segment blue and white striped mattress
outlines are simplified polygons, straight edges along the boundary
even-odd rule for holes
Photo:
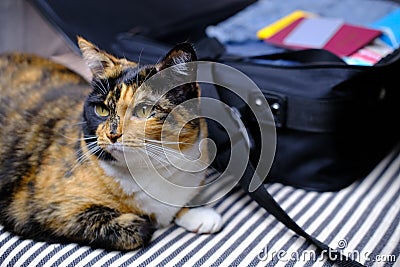
[[[111,252],[72,244],[66,245],[44,243],[21,239],[5,231],[0,226],[0,266],[174,266],[326,266],[332,265],[324,259],[312,253],[314,247],[285,227],[261,208],[238,188],[212,205],[223,215],[225,227],[220,233],[212,235],[198,235],[187,232],[181,228],[173,226],[157,231],[150,245],[144,249],[129,253]],[[329,193],[308,192],[279,184],[268,185],[268,189],[295,221],[309,232],[335,249],[340,249],[345,255],[352,255],[367,266],[400,266],[400,148],[398,147],[380,163],[368,177],[339,192]]]

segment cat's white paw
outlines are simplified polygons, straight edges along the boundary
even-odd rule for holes
[[[189,231],[201,234],[206,233],[210,234],[218,232],[222,227],[222,219],[221,215],[214,210],[210,208],[204,207],[199,207],[197,208],[193,208],[186,210],[183,214],[176,216],[175,223]]]

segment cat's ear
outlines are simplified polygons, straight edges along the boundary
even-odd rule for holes
[[[192,45],[188,43],[182,43],[177,45],[169,51],[162,61],[155,66],[158,71],[165,69],[169,67],[174,67],[175,72],[181,75],[188,75],[190,71],[196,71],[192,68],[196,65],[192,64],[184,64],[198,60],[194,49]]]
[[[157,71],[161,71],[168,68],[172,72],[168,72],[177,83],[182,84],[174,89],[170,93],[173,97],[176,103],[184,101],[188,99],[200,97],[200,88],[196,82],[197,72],[197,67],[196,63],[190,63],[197,61],[197,57],[194,49],[192,45],[188,43],[181,43],[169,51],[161,62],[156,65]]]
[[[105,79],[116,77],[120,74],[125,67],[130,66],[136,66],[136,64],[125,59],[119,59],[101,50],[96,46],[82,37],[78,37],[78,44],[81,51],[84,59],[86,62],[94,77]]]

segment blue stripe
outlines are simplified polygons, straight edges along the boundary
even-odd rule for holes
[[[174,225],[170,227],[164,232],[154,240],[146,247],[137,251],[137,253],[131,257],[126,261],[120,265],[120,267],[127,266],[128,266],[134,261],[143,255],[144,255],[149,251],[159,242],[163,239],[170,235],[171,235],[176,231],[178,230],[178,227]],[[112,263],[111,261],[110,264]]]
[[[132,257],[131,257],[120,266],[127,266],[137,259],[138,258],[143,255],[159,242],[159,241],[167,236],[166,232],[167,233],[170,233],[178,229],[178,227],[174,225],[175,226],[170,227],[165,233],[152,242],[145,248],[139,251]],[[232,204],[221,213],[224,214],[235,202],[245,197],[245,194],[243,193],[240,194],[234,195],[238,200],[234,201],[232,201]],[[219,206],[223,201],[224,200],[220,200],[215,206]],[[230,194],[226,196],[223,198],[225,199],[231,196],[231,194]]]
[[[27,259],[25,261],[22,265],[23,267],[24,265],[24,267],[29,265],[36,257],[37,259],[37,256],[49,246],[47,243],[43,243],[42,246],[41,246]]]
[[[104,250],[105,251],[103,251],[99,254],[86,264],[83,266],[87,267],[91,267],[92,266],[102,258],[106,256],[109,252]]]
[[[305,205],[293,218],[294,221],[298,220],[298,219],[311,208],[320,197],[318,194],[311,199]],[[270,241],[269,240],[268,246],[272,246],[276,244],[284,234],[288,232],[289,230],[288,228],[284,228],[274,235]],[[289,247],[293,244],[293,242],[299,238],[296,234],[295,236],[290,238],[290,240],[286,242],[282,249],[282,250],[287,251]],[[305,192],[297,198],[292,204],[290,208],[293,209],[298,205],[298,203],[309,193]],[[277,256],[274,256],[268,264],[269,265],[275,265],[279,260]],[[251,264],[258,264],[260,261],[258,257],[259,256],[255,256]]]
[[[126,261],[120,265],[121,267],[130,265],[131,263],[143,255],[144,255],[149,251],[159,242],[163,239],[164,239],[171,234],[172,234],[177,230],[180,228],[175,225],[174,225],[170,227],[154,240],[147,246],[144,248],[139,250],[131,257]],[[126,253],[122,252],[118,254],[109,259],[104,265],[104,266],[108,266],[112,265],[112,263],[116,261],[125,255]],[[88,267],[94,264],[107,254],[103,252],[93,259],[92,259],[88,264],[84,265]],[[217,207],[222,203],[224,202],[220,200],[214,205],[212,206]],[[238,191],[237,190],[236,188],[233,192],[228,195],[224,197],[224,199],[230,196],[234,191]],[[239,195],[239,198],[242,198],[246,195],[243,193]],[[160,249],[165,250],[165,247]],[[131,252],[126,252],[129,253]]]
[[[253,231],[266,219],[262,215],[258,220],[251,225],[249,227],[245,232],[245,233],[238,237],[235,241],[235,245],[232,245],[226,250],[223,253],[212,265],[216,266],[220,266],[223,262],[232,252],[235,248],[237,244],[239,244]],[[229,237],[236,233],[241,229],[242,225],[246,223],[246,221],[250,220],[254,215],[262,210],[261,206],[256,206],[251,212],[238,223],[236,227],[232,229],[229,233],[225,235]],[[205,255],[196,262],[197,267],[203,263],[225,243],[225,239],[221,239],[218,243],[213,246]]]
[[[13,267],[15,264],[23,254],[27,252],[29,249],[35,245],[35,242],[29,242],[19,251],[18,252],[10,261],[7,266],[8,267]]]
[[[51,251],[44,257],[41,259],[37,266],[42,266],[51,259],[54,255],[65,247],[67,246],[65,245],[59,245],[56,247]]]
[[[400,260],[400,242],[399,242],[395,249],[392,251],[390,255],[394,255],[396,258],[396,262],[399,262]],[[396,224],[393,222],[390,227],[390,228],[393,232],[390,232],[391,235],[394,232],[395,228],[397,228],[400,222],[400,211],[397,215],[396,220],[397,220]],[[393,263],[388,262],[386,263],[385,263],[384,267],[392,266],[395,264]],[[389,233],[389,229],[388,231],[385,233]]]
[[[365,247],[365,246],[369,241],[371,237],[376,230],[382,223],[385,216],[388,212],[392,206],[399,202],[400,190],[398,190],[393,196],[386,204],[380,212],[377,218],[369,229],[365,236],[363,237],[356,248],[357,251],[362,251]],[[385,244],[387,240],[388,242],[387,235],[386,237],[384,236],[380,242],[376,242],[379,244]],[[400,176],[397,178],[400,179]]]
[[[280,222],[277,220],[273,220],[270,224],[266,225],[265,229],[264,229],[252,243],[254,246],[250,246],[246,247],[242,253],[236,257],[234,261],[232,263],[233,266],[238,266],[248,254],[253,252],[254,247],[258,245],[271,230],[275,228],[275,226]],[[293,191],[289,191],[287,195],[287,197],[283,197],[282,201],[280,201],[281,205],[290,199],[290,194],[292,194],[293,193],[294,189],[292,189]],[[295,207],[294,203],[293,202],[285,211],[289,212]],[[263,216],[265,220],[270,214],[266,212]],[[256,251],[257,255],[262,251]]]
[[[147,266],[154,260],[161,255],[162,255],[163,252],[171,246],[179,242],[184,236],[188,235],[188,232],[184,231],[186,232],[183,232],[179,235],[175,237],[175,238],[171,240],[164,246],[158,250],[149,257],[144,261],[139,264],[138,266]],[[196,239],[195,235],[194,237],[189,240],[192,242]],[[177,253],[179,250],[180,249],[176,250],[175,249],[174,253]]]
[[[296,240],[301,237],[295,235],[291,237],[290,238],[283,246],[280,250],[285,251],[285,252],[289,250],[289,249]],[[272,267],[276,266],[279,262],[279,260],[277,256],[274,256],[271,260],[266,266]],[[255,263],[260,262],[258,258],[257,257],[252,261]]]
[[[182,258],[177,264],[178,266],[183,264],[195,254],[213,238],[210,237],[205,240],[199,244]],[[239,213],[243,210],[241,209],[240,209],[227,219],[228,222],[233,222],[238,213]],[[244,207],[248,207],[248,203],[252,203],[253,201],[246,194],[246,198],[248,198],[247,202],[241,205]],[[280,191],[283,187],[281,184],[280,186],[275,189],[274,193],[276,193]],[[199,264],[199,262],[201,262],[205,260],[201,258],[201,259],[197,261],[194,265],[195,266]],[[234,227],[236,230],[241,227],[241,222]],[[238,203],[234,202],[228,208],[230,209],[235,205]],[[259,206],[257,206],[255,210],[255,211],[259,210]],[[215,251],[215,245],[214,247],[210,249]],[[206,255],[211,253],[208,251]],[[291,194],[290,193],[290,192],[286,194],[287,195]],[[226,235],[229,236],[229,234]]]
[[[177,264],[178,266],[183,264],[184,263],[190,258],[194,255],[201,249],[205,246],[212,240],[215,238],[215,235],[209,235],[208,237],[201,242],[194,248],[181,259]],[[228,221],[232,221],[242,210],[243,209],[239,209],[226,220]],[[251,203],[252,202],[249,198],[244,205],[245,206]],[[196,264],[193,266],[197,266]]]
[[[383,236],[383,237],[378,243],[377,241],[377,245],[370,255],[370,258],[373,259],[380,254],[386,245],[388,241],[395,231],[399,226],[400,222],[400,211],[399,211],[387,230]],[[397,247],[393,250],[391,254],[396,256],[398,261],[399,260],[400,250],[400,243],[399,241]],[[368,266],[372,266],[374,262],[370,261],[365,264]]]
[[[13,250],[20,244],[23,242],[19,239],[18,239],[9,247],[8,247],[6,251],[4,251],[0,258],[0,263],[3,263],[4,261],[8,256],[11,252]],[[4,245],[7,241],[11,240],[13,237],[11,234],[10,236],[5,239],[7,240],[3,240],[0,244],[0,247]]]
[[[139,250],[131,257],[126,261],[119,266],[127,266],[141,256],[145,254],[153,248],[156,244],[169,235],[174,233],[174,232],[180,228],[174,225],[170,227],[154,240],[147,246],[144,248]],[[108,266],[112,265],[112,263],[116,261],[122,257],[127,253],[132,253],[130,252],[121,252],[116,255],[115,255],[107,261],[104,265],[104,266]],[[94,264],[107,254],[103,252],[93,259],[92,259],[88,264],[84,265],[88,267]],[[221,201],[214,205],[215,206],[219,206],[221,203]]]
[[[114,261],[116,261],[122,257],[126,254],[132,252],[119,252],[117,253],[103,264],[101,265],[104,266],[111,266]]]
[[[88,256],[96,250],[94,250],[89,248],[73,260],[68,266],[69,267],[73,267],[75,266],[84,259]]]
[[[400,168],[397,172],[380,192],[372,201],[370,205],[368,207],[371,211],[374,207],[378,206],[377,205],[392,185],[392,183],[396,178],[397,180],[400,173]],[[344,239],[348,242],[351,240],[358,231],[368,217],[369,216],[369,212],[364,212],[353,226],[350,231],[345,237]],[[355,211],[361,206],[361,202],[360,201],[360,205],[358,205],[354,211]],[[389,204],[393,203],[393,199],[391,203],[389,201],[388,205]],[[388,209],[387,205],[386,204],[386,209]],[[397,192],[398,196],[399,192]],[[348,214],[351,215],[353,214]]]
[[[257,221],[243,232],[235,241],[230,247],[226,249],[220,257],[213,263],[211,264],[218,266],[222,264],[236,248],[237,247],[237,243],[240,243],[244,241],[260,224],[262,224],[269,215],[264,213]],[[290,192],[283,197],[284,201],[288,199],[289,198],[285,197],[293,192]],[[275,195],[278,191],[278,189],[276,190],[272,192],[271,193],[270,191],[271,195]],[[261,209],[260,205],[256,211],[257,212]],[[279,190],[283,188],[281,187]],[[238,224],[241,225],[242,223]]]
[[[313,233],[313,236],[317,236],[332,220],[337,214],[342,207],[347,201],[349,198],[360,185],[360,183],[359,183],[355,185],[354,190],[349,190],[349,192],[343,197],[344,201],[345,202],[338,203],[333,210],[324,220]],[[320,215],[335,198],[337,194],[333,193],[331,195],[321,206],[305,223],[302,227],[303,229],[307,229],[313,222],[317,220]],[[308,248],[310,244],[306,241],[304,241],[304,242],[301,246],[297,251],[298,255],[302,255],[303,252]],[[290,259],[286,265],[286,266],[290,266],[295,264],[298,261],[295,259]]]
[[[77,245],[65,253],[52,264],[51,267],[58,267],[61,263],[75,252],[81,248]]]
[[[5,244],[11,239],[14,237],[12,234],[10,234],[0,242],[0,247],[1,247]]]
[[[224,214],[229,210],[231,209],[234,204],[241,200],[245,197],[244,194],[240,194],[239,193],[238,198],[236,201],[232,201],[232,203],[222,211],[222,214]],[[189,241],[193,242],[194,241],[199,238],[199,235],[194,235],[191,233],[189,233],[193,235],[193,236]],[[202,242],[206,242],[206,241],[211,239],[214,238],[214,235],[210,235]],[[165,261],[169,262],[173,257],[172,258],[170,254],[164,261]],[[181,250],[186,247],[185,245],[187,242],[178,248],[178,250]],[[150,260],[150,262],[143,262],[144,264],[141,266],[146,266],[146,265],[151,262]],[[167,248],[169,247],[167,246],[161,249],[165,250]],[[184,236],[185,235],[189,234],[188,232],[184,232]],[[175,253],[171,254],[174,255],[174,254]],[[154,260],[154,259],[155,258],[151,259]]]
[[[166,258],[159,264],[156,266],[164,266],[174,258],[181,252],[189,245],[197,239],[200,237],[198,235],[194,235],[194,236],[183,244],[171,254]],[[255,212],[259,209],[259,207],[255,207],[250,213],[249,215],[245,217],[245,220],[240,220],[242,221],[238,224],[240,225],[250,218],[249,217],[253,216]],[[206,239],[211,240],[217,235],[215,235],[211,235]],[[236,212],[232,218],[231,216],[230,219],[231,219],[236,216],[237,216],[237,214]],[[245,203],[248,204],[252,201],[249,201]],[[222,242],[221,241],[217,243],[219,244]],[[235,230],[237,228],[236,226]],[[206,241],[205,239],[204,243]]]
[[[352,208],[348,211],[346,215],[337,225],[325,241],[325,243],[329,243],[335,236],[340,230],[342,226],[348,219],[357,209],[360,206],[364,199],[368,197],[369,193],[381,178],[388,170],[396,159],[397,159],[398,155],[392,155],[389,161],[379,174],[375,178],[369,187],[365,191],[361,197],[357,199],[357,201],[353,204]],[[349,191],[346,196],[344,203],[338,203],[338,206],[332,214],[331,218],[325,220],[325,221],[329,220],[331,221],[336,214],[340,212],[341,207],[346,204],[347,200],[362,183],[359,183],[354,189]],[[313,234],[313,236],[317,236],[325,227],[320,226]],[[306,267],[312,266],[316,262],[312,259],[303,265]],[[391,181],[396,177],[394,176],[389,180]],[[322,225],[326,224],[324,222]],[[346,240],[347,242],[350,240]]]

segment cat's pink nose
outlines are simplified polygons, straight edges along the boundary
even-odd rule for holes
[[[122,135],[122,133],[113,133],[109,132],[108,134],[107,132],[107,136],[112,143],[115,143]]]

